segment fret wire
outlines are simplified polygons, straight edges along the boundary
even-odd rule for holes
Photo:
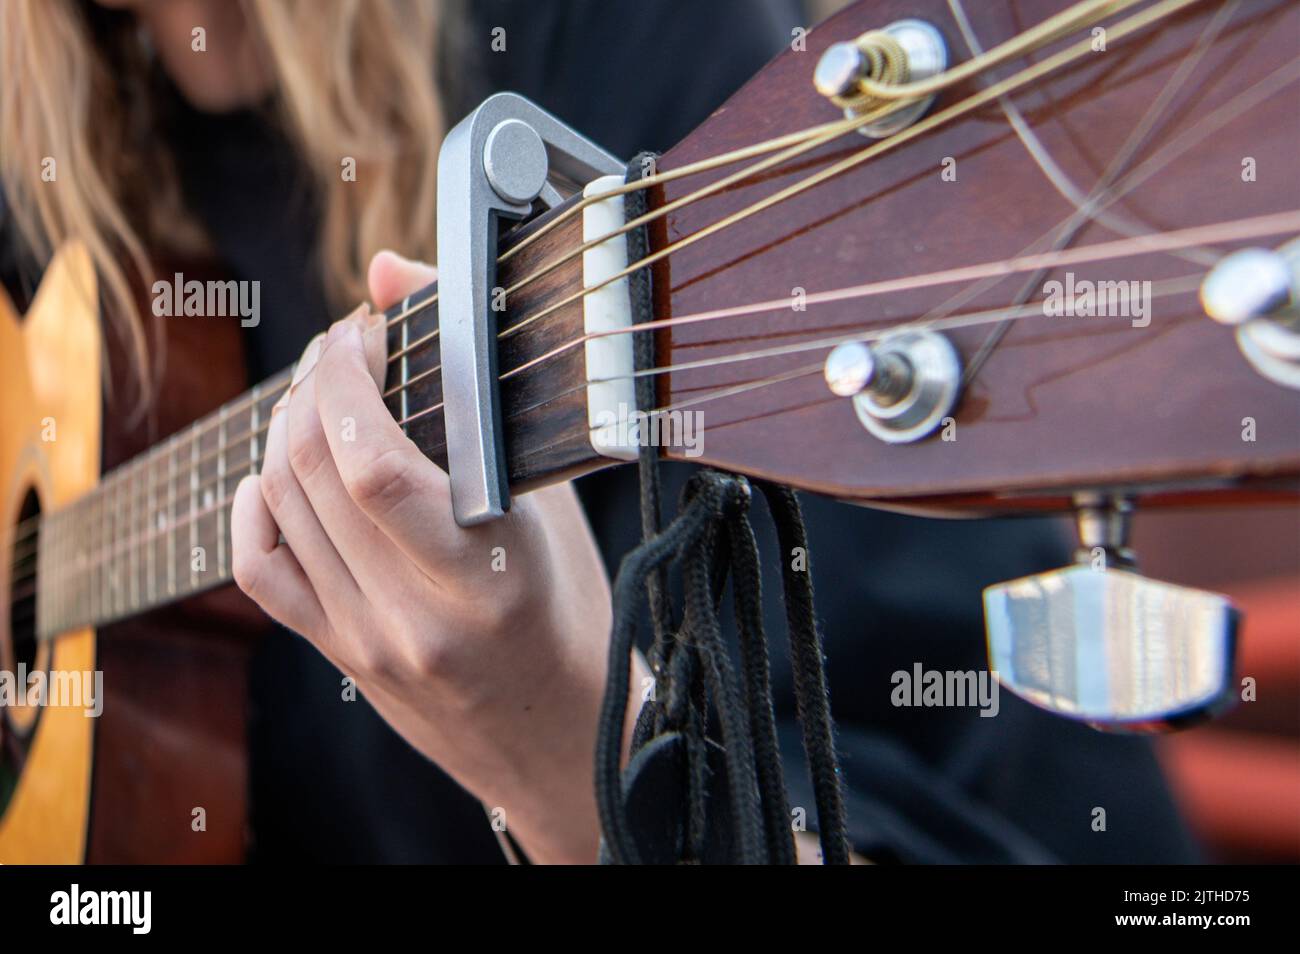
[[[113,486],[111,479],[106,485],[106,492],[101,506],[103,521],[103,546],[111,551],[114,538],[114,528],[113,523],[114,513],[111,499]],[[110,616],[114,613],[113,590],[113,581],[110,561],[105,561],[102,568],[103,572],[101,579],[103,588],[102,599],[102,605],[105,616]]]
[[[117,578],[112,556],[116,546],[118,517],[115,500],[115,493],[118,486],[116,481],[110,480],[107,486],[107,493],[105,502],[106,520],[106,545],[109,558],[105,563],[106,597],[106,609],[109,616],[115,615],[117,611]]]
[[[105,561],[104,569],[106,614],[111,617],[117,613],[117,583],[114,563],[112,557],[115,547],[118,518],[114,497],[117,486],[116,481],[111,479],[107,482],[105,502],[105,545],[110,558]]]
[[[228,574],[227,511],[227,479],[243,476],[242,468],[232,469],[225,460],[224,438],[218,456],[218,477],[200,482],[197,468],[190,471],[190,517],[178,516],[180,453],[188,442],[192,460],[203,459],[197,439],[205,430],[196,422],[183,437],[179,434],[106,476],[98,491],[54,514],[49,514],[46,554],[53,553],[55,529],[69,525],[60,518],[77,516],[81,510],[88,519],[89,532],[65,538],[76,545],[78,560],[48,558],[45,576],[48,612],[53,612],[57,595],[72,593],[79,599],[67,612],[85,620],[109,618],[140,607],[139,580],[133,577],[135,592],[129,595],[116,561],[124,554],[136,574],[140,564],[139,547],[147,542],[147,600],[152,605],[158,598],[157,537],[166,532],[168,552],[168,594],[175,595],[181,589],[177,580],[175,534],[183,524],[189,523],[191,544],[198,546],[199,529],[194,521],[216,510],[218,520],[219,576],[224,579]],[[249,443],[254,456],[245,466],[254,474],[261,458],[257,428],[250,428]],[[157,471],[166,464],[167,514],[160,512],[157,492],[163,481]],[[214,483],[219,484],[213,503],[199,507],[199,493]],[[140,496],[130,492],[138,481],[127,479],[142,473],[146,488]],[[197,572],[191,564],[191,586],[197,585]],[[224,430],[227,415],[220,411],[218,424]],[[260,421],[260,407],[254,406],[250,414]],[[140,519],[141,503],[148,508]]]
[[[400,396],[400,403],[402,411],[401,416],[403,420],[407,417],[408,397],[408,391],[406,385],[408,378],[408,369],[410,353],[409,339],[410,321],[404,321],[401,327],[400,372],[403,385]],[[406,296],[402,304],[402,312],[405,313],[409,310],[410,296]],[[406,424],[401,424],[403,432],[409,437],[409,430]]]
[[[97,605],[97,589],[94,575],[96,571],[93,563],[89,557],[96,551],[97,541],[95,511],[98,500],[98,496],[90,498],[86,510],[86,520],[88,528],[87,537],[87,571],[88,577],[85,583],[85,595],[86,607],[89,615],[96,615]]]
[[[97,618],[103,616],[103,596],[102,585],[103,569],[97,560],[93,565],[94,569],[94,576],[92,581],[94,586],[94,601],[92,610]],[[98,552],[103,543],[103,494],[96,496],[93,509],[94,515],[94,552]]]
[[[57,539],[57,533],[53,520],[48,522],[44,521],[38,524],[37,539],[37,580],[39,584],[42,578],[44,557],[45,552],[55,552],[53,544]],[[44,609],[46,593],[52,593],[44,587],[38,585],[36,597],[37,627],[39,632],[40,627],[46,620]],[[59,581],[53,580],[53,584],[57,586]],[[52,546],[47,546],[47,541]]]
[[[260,396],[261,384],[254,386],[252,393],[253,397],[251,406],[249,432],[249,458],[253,468],[251,472],[256,473],[256,463],[259,457],[260,404]]]
[[[90,556],[93,551],[93,536],[87,532],[83,537],[81,561],[82,571],[82,579],[80,587],[80,598],[81,616],[85,618],[91,616],[93,612],[93,590],[89,585],[88,577],[91,570]],[[89,504],[79,508],[82,512],[83,526],[89,517],[93,507]]]
[[[129,592],[129,582],[123,580],[123,558],[126,554],[126,543],[130,538],[130,530],[128,526],[125,537],[122,529],[125,518],[123,504],[123,491],[129,487],[129,481],[124,480],[122,473],[114,483],[114,538],[110,551],[110,560],[114,591],[114,610],[116,616],[125,613]]]
[[[114,591],[114,615],[124,613],[129,592],[129,581],[123,579],[126,552],[124,541],[130,540],[130,529],[123,535],[123,526],[126,521],[123,496],[123,491],[129,487],[129,483],[124,472],[118,471],[115,476],[113,496],[114,526],[114,539],[110,549],[110,561]]]
[[[56,614],[56,608],[62,604],[66,588],[63,581],[56,577],[54,581],[56,588],[51,592],[49,601],[42,602],[38,598],[38,620],[43,624],[48,621],[57,623],[62,621],[62,613]],[[51,552],[56,555],[63,549],[58,542],[63,535],[60,519],[53,519],[48,526],[48,531],[56,545]],[[51,563],[47,560],[43,560],[40,551],[38,551],[38,582]],[[38,536],[38,547],[41,540]],[[41,526],[46,529],[44,522]]]
[[[60,625],[64,614],[61,609],[66,591],[65,581],[56,576],[49,579],[48,572],[50,567],[57,564],[67,542],[63,537],[61,520],[53,518],[41,521],[38,539],[37,576],[38,584],[48,578],[51,586],[38,585],[37,599],[37,632],[47,631],[53,625]],[[46,538],[53,544],[47,549]]]
[[[86,563],[87,542],[84,533],[74,535],[73,555],[74,559],[72,565],[77,576],[77,583],[64,586],[65,596],[71,589],[70,610],[78,618],[84,617],[88,609],[87,601],[85,597],[84,574]],[[70,526],[76,526],[78,522],[76,518],[79,511],[85,509],[79,501],[65,518]],[[66,583],[66,573],[60,573],[60,577]]]
[[[228,418],[231,408],[251,407],[253,420],[261,421],[260,402],[279,395],[288,384],[287,380],[280,381],[273,378],[253,388],[248,398],[230,402],[226,405]],[[184,435],[173,435],[180,443],[178,450],[185,450],[188,442],[211,432],[218,425],[219,413],[215,411],[210,414],[193,422],[184,429]],[[254,426],[234,436],[227,434],[227,443],[231,444],[256,436]],[[121,467],[104,476],[101,489],[121,474]],[[199,454],[197,463],[203,464],[217,456],[214,451]],[[164,442],[147,453],[151,455],[168,445]],[[255,392],[261,392],[257,403],[253,402],[250,395]],[[139,488],[138,493],[143,496],[148,488]]]
[[[169,490],[169,514],[167,524],[168,536],[167,540],[168,562],[168,593],[170,597],[176,594],[175,555],[175,502],[176,492],[175,481],[177,468],[176,455],[176,439],[174,434],[170,441],[169,468],[168,486]]]
[[[109,486],[106,482],[103,491],[99,497],[97,511],[98,544],[97,552],[101,551],[106,546],[110,538],[107,530],[107,494]],[[105,618],[111,611],[111,604],[107,598],[108,586],[107,567],[104,561],[99,561],[97,594],[99,615]]]
[[[197,432],[191,441],[190,494],[189,512],[192,516],[197,511],[198,503],[198,482],[197,461],[199,445]],[[190,589],[196,588],[198,583],[197,570],[195,564],[195,551],[198,546],[198,528],[197,519],[191,519],[189,529],[190,544],[188,558],[189,567]]]
[[[271,378],[254,386],[249,393],[223,405],[219,411],[224,411],[227,416],[235,410],[250,406],[252,425],[247,435],[250,441],[250,457],[257,459],[258,444],[256,431],[261,419],[259,403],[263,391],[278,386],[283,390],[288,384],[292,369],[286,369]],[[408,332],[409,323],[429,309],[438,301],[436,293],[412,307],[409,296],[404,300],[402,311],[387,322],[388,327],[398,324],[402,326],[404,346],[409,341]],[[220,425],[221,413],[214,413],[195,421],[190,439],[197,440],[198,436]],[[135,460],[128,462],[103,477],[101,489],[121,475],[123,468],[129,468]],[[144,456],[152,456],[159,448],[153,448]],[[243,434],[234,440],[243,440]]]
[[[40,522],[37,526],[37,552],[36,571],[38,584],[42,580],[44,556],[47,552],[54,553],[57,539],[57,533],[54,520]],[[38,585],[36,597],[37,618],[38,632],[40,627],[46,620],[44,610],[45,600],[41,591],[46,588]],[[52,583],[57,587],[58,581],[53,579]],[[53,591],[47,591],[53,596]]]
[[[153,483],[154,471],[156,467],[156,461],[149,460],[147,470],[147,478],[148,483],[147,492],[148,527],[150,533],[156,529],[158,524],[156,488]],[[148,572],[147,588],[149,603],[154,603],[156,599],[156,549],[151,536],[146,557]]]
[[[115,552],[120,520],[117,508],[116,496],[119,485],[116,480],[109,480],[107,488],[106,507],[107,515],[106,544],[109,557],[105,566],[108,587],[106,593],[107,610],[110,617],[118,613],[118,583],[116,567],[112,556]]]
[[[134,527],[130,519],[134,511],[133,502],[133,481],[128,479],[135,468],[129,466],[119,484],[119,489],[125,493],[119,493],[119,509],[122,513],[121,517],[127,529],[124,536],[119,529],[120,553],[115,560],[119,573],[126,573],[126,578],[121,585],[121,605],[124,616],[132,611],[132,584],[131,572],[132,566],[130,541],[134,538]]]
[[[219,498],[215,498],[213,502],[182,518],[177,519],[174,525],[165,529],[160,529],[146,533],[140,540],[135,541],[136,545],[143,543],[145,539],[156,541],[161,536],[165,534],[170,535],[176,528],[190,524],[197,520],[231,506],[234,500],[234,493]],[[93,555],[91,566],[103,566],[114,558],[115,548],[106,548]],[[231,474],[232,477],[241,477],[246,475],[241,468]],[[70,577],[74,574],[66,574]]]
[[[219,411],[217,477],[218,482],[217,495],[218,499],[225,499],[225,448],[226,426],[226,410],[224,404]],[[218,575],[223,578],[226,576],[226,561],[225,548],[226,526],[224,518],[224,509],[218,508],[217,535]]]
[[[38,593],[38,622],[43,625],[47,622],[62,622],[62,613],[56,613],[56,608],[61,606],[66,590],[65,582],[56,577],[54,581],[55,587],[50,593],[48,600],[41,600]],[[50,552],[57,561],[66,543],[66,535],[63,531],[62,521],[56,518],[47,523],[42,523],[42,532],[48,532],[54,545]],[[44,549],[38,536],[37,574],[39,582],[50,565],[50,561],[42,558]]]
[[[129,499],[128,509],[130,514],[128,521],[130,532],[128,539],[128,563],[130,575],[130,608],[133,613],[140,605],[139,569],[139,555],[136,547],[129,542],[135,537],[139,513],[139,509],[136,495],[133,491]],[[133,474],[138,468],[138,464],[133,464],[130,469]],[[135,480],[128,482],[134,487]]]

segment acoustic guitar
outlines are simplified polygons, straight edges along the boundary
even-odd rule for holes
[[[441,240],[444,291],[431,287],[389,310],[388,405],[417,447],[452,473],[460,517],[489,517],[493,478],[509,496],[633,459],[652,423],[659,426],[658,452],[857,503],[938,515],[1079,512],[1085,550],[1117,563],[1098,578],[1144,609],[1159,601],[1130,568],[1123,530],[1134,507],[1294,501],[1300,486],[1300,332],[1296,319],[1300,193],[1294,154],[1300,135],[1300,7],[1285,0],[1016,0],[873,0],[856,4],[803,34],[691,135],[629,179],[521,181],[503,173],[491,184],[508,214],[488,218],[493,256],[484,275],[448,278],[449,249]],[[83,249],[59,249],[23,319],[0,299],[0,669],[49,675],[103,672],[103,716],[89,719],[80,707],[6,704],[0,714],[0,862],[237,861],[246,853],[245,702],[250,640],[232,635],[256,612],[230,585],[230,500],[239,478],[258,469],[266,420],[291,371],[253,385],[243,379],[237,320],[169,319],[165,395],[143,423],[102,402],[102,343],[92,271]],[[1047,638],[1077,625],[1053,623],[1061,592],[1083,605],[1082,584],[1071,577],[989,595],[993,652],[1028,653],[1021,608],[1040,609]],[[1121,621],[1122,636],[1230,640],[1229,610],[1170,588],[1157,596],[1183,616],[1165,626]],[[1011,688],[1087,718],[1089,701],[1018,675]],[[505,307],[457,314],[471,278]],[[653,379],[654,407],[636,407],[636,381]],[[652,361],[635,357],[635,336],[651,336]],[[692,421],[703,441],[673,438]]]

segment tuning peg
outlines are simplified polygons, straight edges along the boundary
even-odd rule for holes
[[[1132,511],[1129,499],[1090,494],[1076,498],[1080,546],[1073,566],[991,586],[984,593],[990,667],[1001,685],[1042,708],[1112,731],[1151,732],[1175,728],[1219,712],[1233,701],[1233,671],[1239,613],[1223,595],[1148,579],[1138,574],[1127,537]]]
[[[881,29],[865,33],[853,40],[833,43],[823,53],[814,69],[813,84],[817,91],[843,110],[846,117],[854,117],[879,108],[884,104],[862,95],[859,85],[864,78],[892,84],[924,81],[942,73],[948,66],[948,50],[943,36],[935,26],[923,20],[908,18],[891,23]],[[870,138],[886,138],[917,121],[934,101],[934,95],[897,102],[897,108],[859,128],[860,133]]]
[[[934,432],[951,412],[959,395],[961,376],[960,358],[951,343],[941,334],[927,330],[892,332],[883,336],[873,345],[853,340],[839,344],[827,355],[823,371],[828,388],[836,395],[851,398],[860,423],[874,436],[888,443],[898,444],[918,441]]]
[[[1300,390],[1300,240],[1294,240],[1275,250],[1256,248],[1241,249],[1224,256],[1207,274],[1201,285],[1200,298],[1205,313],[1222,324],[1234,327],[1239,348],[1250,363],[1260,374],[1277,384]]]

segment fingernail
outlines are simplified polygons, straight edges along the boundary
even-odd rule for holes
[[[296,367],[291,384],[291,388],[297,385],[312,369],[316,363],[322,346],[323,336],[317,335],[309,343]]]

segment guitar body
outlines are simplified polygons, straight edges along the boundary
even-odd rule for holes
[[[7,424],[0,431],[0,489],[6,544],[15,525],[29,514],[33,492],[42,510],[53,510],[86,492],[98,483],[101,440],[100,374],[101,338],[95,304],[95,277],[88,254],[76,247],[63,249],[54,259],[24,322],[6,295],[0,292],[0,413]],[[3,707],[3,725],[4,790],[9,794],[0,819],[0,859],[2,863],[76,863],[85,858],[90,807],[95,723],[78,708]],[[14,632],[14,613],[6,612],[0,620],[0,668],[13,673],[21,660],[47,671],[82,671],[96,669],[95,631],[82,628],[39,646]],[[0,587],[4,587],[4,606],[10,606],[14,547],[7,544],[0,553]]]
[[[243,860],[247,843],[247,672],[255,635],[269,624],[234,588],[227,587],[99,629],[82,629],[39,643],[4,613],[1,668],[13,672],[17,660],[50,672],[102,671],[102,713],[95,719],[72,707],[0,707],[4,736],[0,818],[0,863],[228,863]],[[0,436],[0,479],[5,527],[0,572],[5,607],[16,605],[9,588],[13,561],[12,529],[38,500],[41,513],[53,510],[94,488],[102,472],[146,448],[243,389],[245,378],[238,322],[181,318],[165,322],[165,362],[159,396],[141,421],[133,418],[126,394],[101,398],[102,342],[93,269],[83,249],[69,245],[53,259],[24,319],[6,297],[0,297],[0,409],[7,423]],[[125,357],[110,346],[109,362],[120,369]]]

